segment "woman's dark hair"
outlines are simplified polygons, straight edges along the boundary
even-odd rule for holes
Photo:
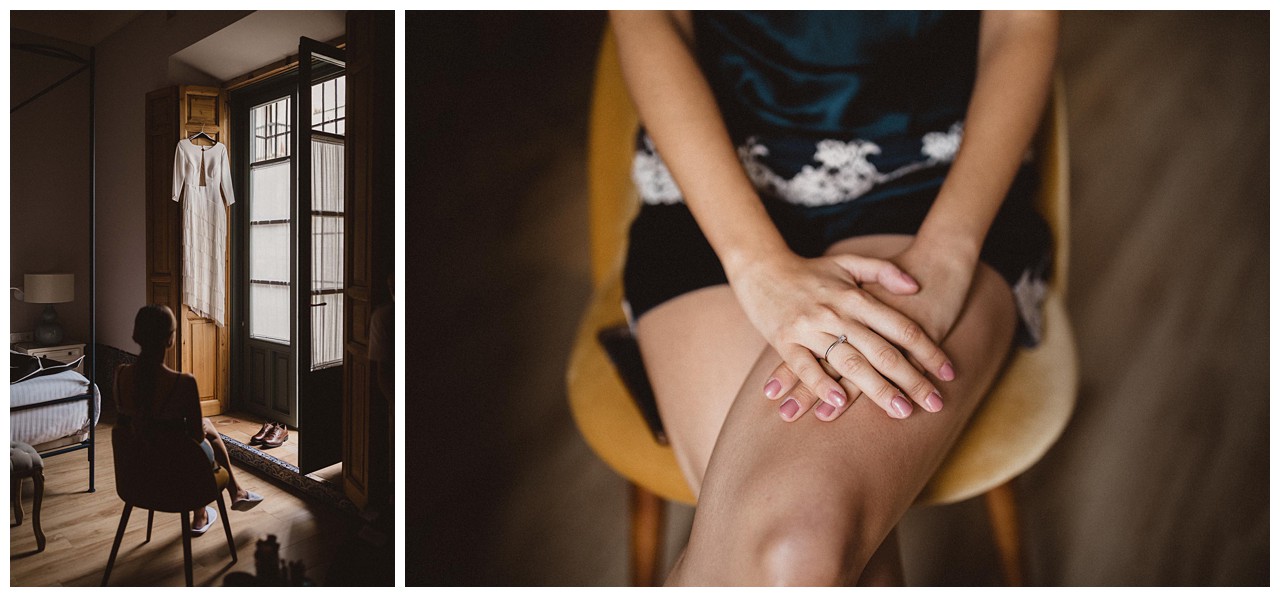
[[[163,364],[164,355],[176,326],[176,321],[172,312],[167,306],[156,304],[143,306],[136,314],[132,339],[141,346],[141,355],[134,369],[134,402],[139,414],[145,416],[151,414],[155,399],[156,382]]]
[[[144,354],[163,353],[168,346],[169,340],[176,327],[175,317],[169,307],[157,304],[151,304],[140,308],[136,315],[132,339],[139,344]]]

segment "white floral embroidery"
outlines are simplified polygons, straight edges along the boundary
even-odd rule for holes
[[[873,142],[857,140],[846,142],[825,139],[817,144],[814,159],[820,166],[806,165],[791,179],[784,179],[759,160],[769,152],[752,137],[738,153],[749,176],[757,188],[766,189],[775,195],[793,203],[809,206],[828,205],[865,194],[880,180],[881,175],[868,160],[868,156],[880,154],[881,148]]]
[[[1013,288],[1013,292],[1017,309],[1028,333],[1032,341],[1032,345],[1040,344],[1042,333],[1042,306],[1048,287],[1046,280],[1038,276],[1034,276],[1029,268],[1023,274]]]
[[[888,173],[880,173],[869,160],[869,156],[878,155],[883,151],[875,142],[854,139],[850,141],[824,140],[817,143],[812,164],[806,165],[790,179],[783,178],[764,163],[770,151],[753,136],[738,148],[738,156],[748,176],[757,188],[797,205],[812,206],[830,205],[856,199],[873,189],[876,185],[891,181],[918,170],[954,160],[963,134],[963,125],[958,121],[945,132],[928,132],[921,138],[921,155],[926,159],[908,164]],[[675,204],[683,201],[679,188],[646,136],[644,149],[637,149],[633,163],[632,176],[643,202],[650,204]]]
[[[646,204],[675,204],[683,201],[682,194],[679,188],[662,159],[656,152],[650,139],[644,136],[645,149],[636,151],[632,167],[632,179],[637,188],[639,196]]]
[[[922,148],[921,153],[938,163],[953,161],[958,150],[963,134],[963,123],[957,122],[951,126],[947,132],[931,132],[924,135],[922,139]]]

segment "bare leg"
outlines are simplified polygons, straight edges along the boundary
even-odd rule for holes
[[[728,286],[717,286],[688,293],[662,304],[643,315],[637,323],[637,337],[647,373],[652,384],[665,430],[684,475],[696,497],[720,429],[741,386],[761,352],[769,345],[749,322]]]
[[[233,502],[248,497],[248,492],[237,483],[234,472],[230,462],[229,452],[218,431],[207,417],[202,420],[205,437],[212,447],[215,461],[228,472],[228,483],[226,489]],[[201,508],[194,512],[192,522],[193,528],[199,528],[207,523],[208,518],[205,510]]]
[[[892,420],[869,400],[857,400],[841,418],[828,424],[809,415],[787,424],[776,415],[777,403],[762,398],[764,379],[781,360],[751,327],[727,286],[707,289],[679,297],[647,313],[638,324],[638,336],[668,432],[685,473],[700,498],[690,542],[667,582],[682,584],[850,584],[859,579],[865,566],[932,474],[995,376],[1011,343],[1015,318],[1012,297],[1006,283],[988,267],[980,266],[964,312],[944,344],[959,376],[951,383],[935,379],[947,405],[940,413],[919,412],[904,420]],[[893,256],[908,244],[911,238],[882,236],[847,240],[835,250],[879,257]]]
[[[227,470],[229,479],[226,490],[233,501],[247,497],[247,491],[237,484],[234,472],[230,462],[229,452],[218,431],[207,417],[202,420],[205,437],[210,443],[213,449],[215,460],[219,465]]]

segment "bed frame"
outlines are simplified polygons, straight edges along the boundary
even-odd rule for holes
[[[81,66],[11,109],[11,115],[84,72],[88,73],[89,95],[88,109],[89,123],[88,129],[89,173],[89,336],[86,353],[86,371],[89,384],[87,393],[42,403],[9,409],[14,412],[82,400],[86,401],[90,424],[88,438],[78,443],[41,452],[43,458],[87,449],[89,467],[88,482],[88,492],[95,493],[95,429],[100,409],[95,403],[97,345],[96,340],[96,191],[95,110],[95,50],[90,47],[87,59],[61,48],[39,44],[12,44],[10,49],[68,61]]]

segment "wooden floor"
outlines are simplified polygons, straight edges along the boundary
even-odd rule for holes
[[[1060,61],[1067,85],[1073,185],[1070,313],[1077,333],[1082,381],[1077,413],[1058,445],[1019,481],[1029,583],[1049,585],[1256,585],[1269,583],[1269,268],[1268,21],[1265,13],[1072,13],[1064,16]],[[407,295],[428,298],[405,324],[413,374],[407,376],[409,445],[406,476],[409,510],[406,562],[410,585],[618,585],[626,583],[626,496],[622,480],[592,454],[575,429],[565,403],[564,366],[590,288],[584,150],[592,67],[602,19],[597,15],[410,15],[408,79],[411,133],[426,144],[411,144],[407,214],[407,250],[411,273]],[[1000,581],[981,503],[972,500],[952,506],[912,511],[902,523],[907,581],[919,585],[985,585]],[[689,509],[672,507],[669,559],[688,531]]]
[[[22,525],[10,529],[10,584],[14,586],[96,586],[100,583],[124,503],[115,494],[110,423],[98,425],[97,474],[96,493],[87,494],[87,461],[82,452],[57,456],[45,460],[46,485],[42,510],[42,528],[47,538],[46,551],[37,553],[31,524],[32,482],[25,482],[23,495],[25,515]],[[220,520],[214,529],[193,541],[194,581],[196,585],[219,586],[223,575],[232,570],[253,573],[255,543],[269,534],[276,535],[282,559],[304,561],[309,578],[323,583],[351,540],[353,520],[327,507],[313,505],[240,467],[233,467],[239,483],[265,496],[262,504],[247,512],[228,511],[240,561],[232,566]],[[180,586],[185,583],[179,514],[156,513],[151,543],[144,543],[147,511],[134,509],[110,581],[111,586]]]

